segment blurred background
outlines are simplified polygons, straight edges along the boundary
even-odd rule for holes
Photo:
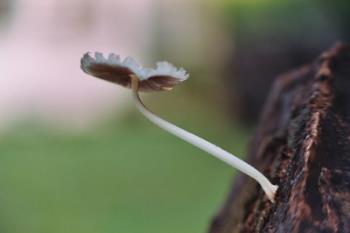
[[[0,0],[0,232],[5,233],[63,233],[67,232],[82,233],[112,232],[151,233],[205,232],[212,216],[216,213],[225,198],[235,173],[234,169],[155,127],[137,112],[126,89],[85,75],[80,69],[80,58],[87,51],[113,52],[124,56],[131,55],[146,66],[152,66],[156,61],[165,60],[185,68],[190,74],[190,79],[169,92],[143,94],[146,103],[157,113],[172,122],[199,135],[244,158],[247,145],[254,132],[264,102],[274,78],[278,75],[313,60],[317,55],[339,40],[346,41],[350,36],[350,5],[347,1],[303,0],[128,0]]]

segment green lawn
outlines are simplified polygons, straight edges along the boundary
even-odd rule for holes
[[[114,233],[118,232],[137,233],[202,233],[206,231],[210,219],[216,212],[224,200],[234,173],[233,169],[203,152],[158,129],[145,120],[136,116],[136,120],[117,121],[113,126],[74,136],[54,133],[49,131],[27,128],[19,129],[0,137],[0,233]],[[243,154],[247,136],[244,131],[230,127],[219,127],[204,120],[196,125],[186,123],[180,119],[180,123],[191,128],[205,126],[204,130],[197,130],[201,135],[238,154]]]

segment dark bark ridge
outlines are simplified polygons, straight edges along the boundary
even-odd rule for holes
[[[222,209],[213,220],[210,229],[210,233],[257,232],[276,232],[280,233],[319,232],[329,233],[338,232],[350,232],[350,48],[342,44],[338,44],[321,55],[314,63],[302,67],[280,77],[275,81],[265,107],[257,133],[250,147],[249,160],[275,183],[280,186],[276,196],[276,203],[270,203],[256,182],[242,175],[238,177],[228,198]]]

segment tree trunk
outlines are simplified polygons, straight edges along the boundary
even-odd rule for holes
[[[266,104],[255,138],[250,146],[249,161],[270,178],[274,183],[279,185],[275,204],[270,203],[257,183],[242,174],[238,177],[226,202],[221,210],[213,220],[210,229],[209,233],[260,232],[297,233],[303,232],[312,233],[350,232],[350,48],[342,44],[337,44],[331,49],[323,53],[313,64],[307,65],[287,74],[283,75],[276,80]]]

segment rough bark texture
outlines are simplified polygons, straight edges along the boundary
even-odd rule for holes
[[[279,185],[275,204],[270,203],[257,183],[245,176],[238,177],[228,198],[222,209],[213,220],[210,229],[210,233],[260,232],[297,233],[303,232],[312,233],[350,232],[350,47],[338,44],[331,49],[322,54],[313,64],[307,65],[295,71],[279,77],[275,82],[264,110],[258,130],[250,148],[249,159],[257,168],[265,173],[274,183]]]

